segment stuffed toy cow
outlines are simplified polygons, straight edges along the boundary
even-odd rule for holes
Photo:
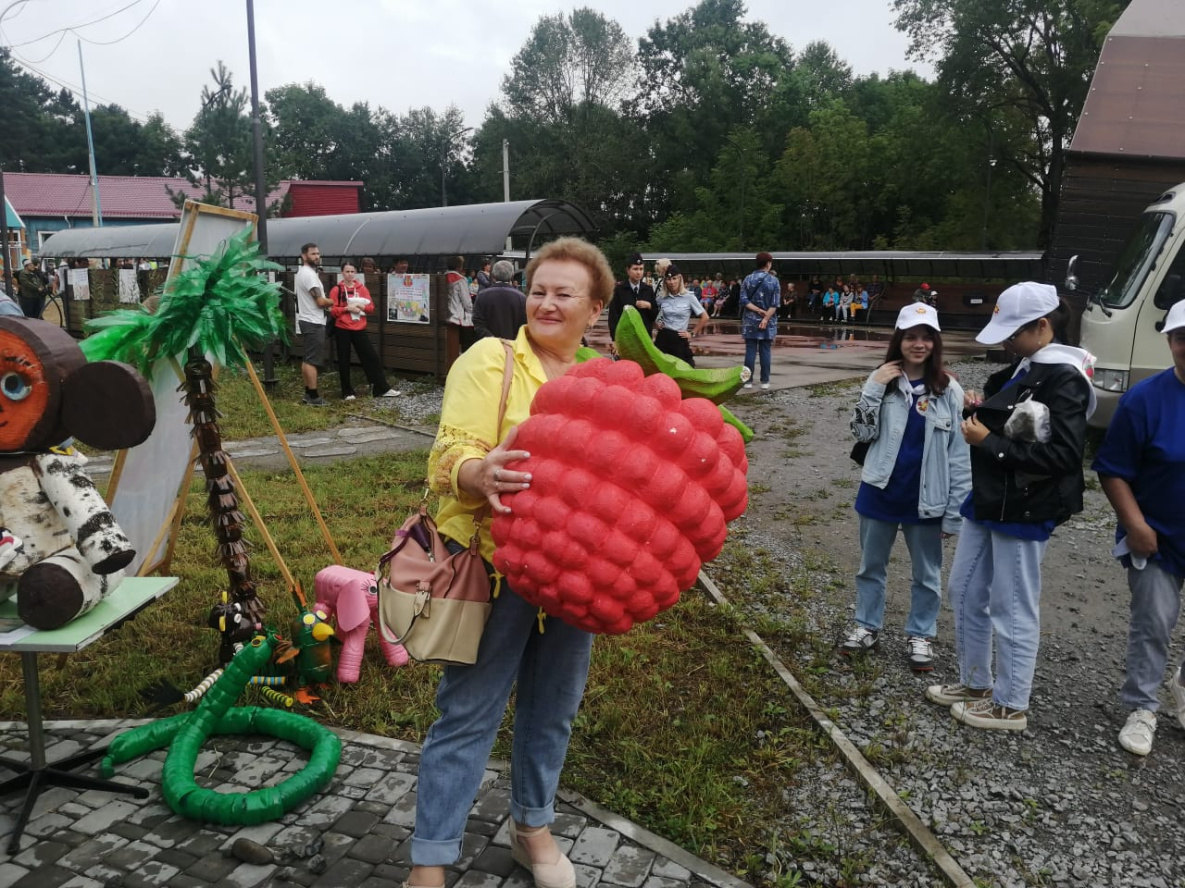
[[[83,468],[87,460],[68,445],[72,437],[98,449],[111,450],[135,446],[147,439],[155,423],[155,406],[148,382],[130,366],[110,361],[90,363],[69,333],[44,321],[0,316],[0,523],[8,549],[0,559],[0,597],[16,593],[19,616],[29,625],[42,630],[58,628],[93,608],[121,579],[136,553]]]
[[[315,577],[315,596],[318,609],[324,609],[336,615],[337,628],[336,633],[343,645],[338,657],[337,678],[342,683],[354,683],[358,681],[366,637],[372,620],[377,623],[378,597],[374,574],[337,565],[322,569]],[[380,634],[380,645],[388,665],[395,667],[406,665],[409,658],[404,646],[387,642]]]

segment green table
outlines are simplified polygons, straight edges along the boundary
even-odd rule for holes
[[[8,845],[8,854],[15,855],[19,849],[20,839],[39,794],[49,786],[127,793],[143,799],[149,795],[146,788],[70,773],[71,769],[95,760],[105,754],[105,747],[94,748],[51,764],[46,763],[37,657],[38,653],[67,653],[81,650],[126,621],[177,584],[178,579],[171,577],[148,577],[144,578],[125,578],[114,591],[91,611],[59,629],[47,631],[33,630],[24,635],[21,630],[0,635],[0,650],[21,654],[28,723],[30,759],[28,763],[0,757],[0,764],[16,772],[17,776],[0,784],[0,796],[27,788],[25,802]],[[16,604],[13,599],[0,604],[0,618],[16,618]]]

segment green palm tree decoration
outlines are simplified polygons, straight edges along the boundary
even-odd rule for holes
[[[84,327],[93,334],[81,344],[89,360],[117,360],[132,364],[149,378],[162,360],[176,364],[179,355],[186,355],[181,386],[206,483],[208,508],[218,546],[218,555],[228,574],[230,596],[258,621],[264,610],[251,577],[247,544],[243,537],[244,518],[222,446],[212,366],[206,355],[211,355],[220,366],[244,366],[249,359],[247,350],[269,347],[274,339],[288,340],[280,299],[280,287],[267,281],[266,272],[283,268],[261,256],[250,227],[230,238],[212,257],[198,260],[192,268],[168,279],[155,314],[142,308],[116,311],[88,321]]]

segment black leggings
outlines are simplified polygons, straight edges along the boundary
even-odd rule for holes
[[[365,330],[350,330],[337,326],[335,330],[338,365],[342,398],[354,394],[351,379],[350,350],[352,346],[358,357],[364,372],[372,388],[372,394],[377,397],[382,395],[390,389],[379,358],[373,347]]]
[[[695,363],[689,340],[682,338],[678,333],[664,328],[659,330],[656,336],[655,345],[660,351],[679,358],[694,367]]]

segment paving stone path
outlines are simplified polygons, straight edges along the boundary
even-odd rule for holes
[[[52,787],[39,798],[16,856],[4,852],[24,796],[21,792],[0,799],[0,886],[12,888],[118,888],[234,886],[332,886],[336,888],[376,888],[401,885],[409,872],[408,845],[414,821],[419,745],[355,732],[342,732],[343,756],[330,788],[277,821],[244,828],[204,824],[173,814],[159,793],[163,750],[117,767],[116,779],[151,787],[148,799]],[[748,888],[743,882],[572,792],[563,792],[553,832],[575,864],[579,888]],[[506,822],[510,793],[507,767],[492,761],[467,824],[461,860],[448,871],[447,888],[532,888],[531,876],[511,860]],[[305,753],[274,737],[212,737],[198,759],[198,783],[234,793],[272,784],[304,766]],[[51,762],[108,740],[139,721],[47,722],[47,759]],[[243,837],[268,847],[277,860],[265,865],[243,862],[228,854],[231,846]],[[0,750],[12,758],[22,757],[27,741],[23,723],[0,723]]]

